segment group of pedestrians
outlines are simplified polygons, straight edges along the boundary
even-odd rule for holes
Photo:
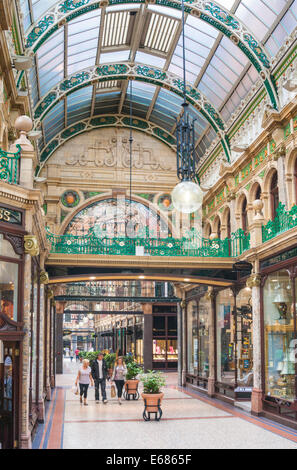
[[[103,404],[107,404],[106,385],[106,380],[109,379],[107,366],[102,354],[99,354],[96,360],[92,362],[91,367],[87,359],[83,360],[82,364],[79,369],[75,384],[79,387],[80,402],[87,406],[88,389],[90,385],[95,387],[95,398],[96,404],[100,404],[100,393],[99,389],[100,387]],[[110,380],[116,385],[118,401],[121,406],[122,403],[122,397],[127,369],[123,360],[120,356],[115,363],[112,376],[111,376]]]

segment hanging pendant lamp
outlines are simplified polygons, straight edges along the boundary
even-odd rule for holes
[[[186,78],[185,55],[185,32],[184,9],[184,0],[182,0],[182,18],[183,58],[183,78],[184,82],[183,91],[184,96],[183,111],[183,115],[176,127],[177,145],[177,175],[180,181],[172,192],[172,202],[177,211],[188,214],[195,212],[201,208],[203,200],[203,192],[198,184],[193,181],[196,177],[196,161],[195,138],[195,120],[191,119],[189,115],[188,105],[186,101]]]

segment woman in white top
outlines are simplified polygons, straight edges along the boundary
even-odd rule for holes
[[[79,382],[80,390],[80,403],[82,403],[82,398],[84,395],[84,405],[87,406],[87,395],[90,382],[92,386],[94,386],[94,382],[91,373],[91,369],[89,366],[89,362],[87,359],[83,360],[82,365],[79,369],[77,378],[75,384],[77,385]]]
[[[115,364],[112,377],[111,380],[115,382],[117,389],[118,396],[118,400],[120,405],[122,404],[121,400],[123,388],[124,387],[125,379],[127,373],[127,369],[121,357],[119,357]]]

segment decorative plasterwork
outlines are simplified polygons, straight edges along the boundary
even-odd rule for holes
[[[96,82],[103,82],[111,79],[122,80],[132,79],[149,83],[162,87],[182,97],[183,95],[184,85],[181,79],[176,75],[170,72],[154,67],[146,65],[133,63],[115,63],[91,67],[71,75],[64,79],[49,91],[37,104],[34,111],[35,128],[39,128],[43,119],[54,106],[66,96],[77,90],[85,87]],[[187,101],[195,107],[205,118],[211,125],[220,138],[228,161],[230,161],[230,149],[228,137],[225,131],[225,124],[220,114],[202,93],[188,84],[186,84],[186,93]]]
[[[261,43],[257,40],[245,25],[234,15],[225,9],[213,2],[203,0],[199,0],[195,3],[191,0],[186,2],[185,10],[187,14],[192,15],[213,26],[230,39],[247,56],[249,60],[255,67],[258,72],[270,98],[274,108],[278,108],[278,98],[276,89],[271,72],[271,59]],[[26,46],[28,53],[35,53],[44,42],[55,32],[65,24],[85,13],[103,7],[115,5],[119,4],[150,3],[175,9],[181,10],[181,2],[177,0],[107,0],[100,1],[91,0],[66,0],[58,2],[52,7],[31,27],[26,38]]]
[[[40,158],[41,166],[37,168],[37,175],[39,174],[47,161],[56,150],[67,141],[79,134],[85,133],[97,128],[106,127],[130,127],[130,117],[125,115],[116,115],[112,114],[110,115],[101,115],[88,118],[73,124],[59,133],[50,141],[42,152]],[[175,151],[175,146],[176,140],[174,136],[163,129],[150,122],[144,120],[137,117],[133,117],[132,122],[132,127],[154,137],[166,144]]]
[[[45,271],[41,271],[40,276],[40,283],[44,285],[49,283],[49,276],[47,272]]]
[[[24,237],[24,243],[25,253],[28,254],[33,257],[34,256],[38,256],[39,254],[39,249],[38,242],[36,236],[32,235],[28,235]]]

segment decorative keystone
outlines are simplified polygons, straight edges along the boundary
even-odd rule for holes
[[[286,155],[286,147],[284,143],[282,143],[278,149],[274,152],[272,156],[273,160],[277,160],[281,157]]]
[[[227,201],[230,202],[231,202],[231,201],[236,199],[236,193],[234,192],[230,192],[227,197]]]
[[[39,255],[39,249],[38,242],[36,236],[32,235],[28,235],[24,237],[24,243],[25,253],[28,254],[33,257]]]
[[[49,282],[49,276],[47,272],[45,271],[41,271],[40,276],[40,283],[43,284],[48,284]]]
[[[255,287],[259,287],[261,284],[261,275],[259,274],[253,274],[247,279],[246,284],[246,286],[250,288]]]

